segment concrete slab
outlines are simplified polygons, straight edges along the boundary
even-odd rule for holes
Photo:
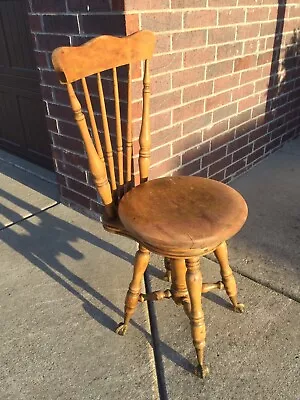
[[[56,176],[55,172],[51,171],[39,166],[19,157],[12,154],[1,149],[0,150],[0,162],[4,161],[4,162],[12,165],[39,177],[44,180],[45,180],[54,184],[56,184]]]
[[[0,162],[0,180],[1,184],[0,193],[0,229],[1,229],[49,207],[55,204],[59,201],[59,195],[57,185],[48,181],[33,173],[24,169],[21,169],[12,164],[5,161]]]
[[[1,271],[0,292],[1,321],[0,336],[0,399],[6,400],[65,399],[79,400],[92,399],[158,399],[157,384],[147,308],[144,304],[140,304],[125,338],[113,333],[117,325],[122,319],[124,299],[132,273],[131,264],[135,250],[135,243],[121,237],[105,233],[99,224],[59,204],[53,208],[3,230],[0,234]]]
[[[237,400],[275,400],[279,399],[292,400],[298,399],[300,394],[300,332],[299,319],[300,305],[296,302],[248,279],[236,274],[239,287],[239,299],[247,306],[244,314],[233,313],[224,291],[211,292],[204,295],[203,304],[207,329],[206,362],[210,369],[210,375],[204,382],[192,372],[197,360],[191,339],[189,322],[181,307],[177,307],[172,300],[163,300],[154,304],[157,316],[157,324],[160,337],[159,349],[162,355],[165,379],[169,399],[188,400],[192,399]],[[212,282],[220,279],[218,265],[210,260],[202,259],[205,281]],[[151,281],[153,290],[169,287],[166,283],[152,276]],[[152,263],[162,269],[162,260],[154,255]]]
[[[230,257],[232,266],[241,273],[252,278],[293,298],[300,301],[300,210],[300,137],[287,145],[244,175],[235,180],[231,185],[245,197],[249,207],[249,216],[245,226],[236,236],[229,241]]]

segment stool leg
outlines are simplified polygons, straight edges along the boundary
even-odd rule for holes
[[[148,265],[150,256],[150,252],[143,246],[139,245],[139,249],[136,254],[134,264],[134,268],[133,277],[128,290],[125,301],[125,310],[124,323],[120,323],[116,329],[116,333],[123,336],[126,332],[128,328],[129,321],[133,315],[136,308],[141,290],[141,284],[144,273]]]
[[[226,292],[230,299],[233,305],[235,313],[236,312],[242,313],[244,310],[244,306],[242,303],[238,303],[237,298],[237,287],[235,279],[232,270],[229,265],[228,258],[228,254],[227,245],[225,241],[219,245],[215,251],[215,255],[220,265],[222,280],[225,287]]]
[[[186,260],[186,268],[187,266],[186,279],[187,287],[189,294],[191,306],[190,318],[192,338],[193,338],[193,343],[196,350],[198,362],[198,366],[197,373],[199,372],[201,377],[203,378],[208,375],[209,371],[208,367],[204,366],[204,352],[206,332],[203,312],[202,307],[202,296],[201,292],[202,288],[202,275],[200,269],[200,257],[194,257]]]

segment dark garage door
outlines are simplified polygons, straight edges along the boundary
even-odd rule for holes
[[[41,99],[39,80],[39,74],[35,62],[31,35],[29,27],[25,0],[0,0],[0,147],[10,151],[35,163],[48,168],[53,168],[52,161],[49,134],[46,127],[44,104]]]

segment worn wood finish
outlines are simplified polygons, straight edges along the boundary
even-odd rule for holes
[[[119,325],[116,331],[119,335],[124,335],[128,328],[128,324],[133,314],[138,303],[141,290],[141,286],[143,275],[149,263],[150,253],[147,249],[140,245],[135,257],[134,266],[133,278],[130,284],[127,294],[125,302],[125,313],[124,322]]]
[[[191,326],[191,330],[194,346],[196,350],[197,357],[199,365],[199,372],[201,377],[205,377],[209,372],[208,368],[204,364],[204,352],[206,332],[203,310],[202,309],[202,300],[201,296],[202,284],[202,275],[200,269],[200,257],[195,257],[186,260],[187,273],[186,274],[186,282],[191,304],[190,320]]]
[[[230,299],[236,312],[244,312],[244,304],[238,303],[237,298],[237,287],[235,279],[232,270],[229,265],[228,256],[227,245],[225,241],[219,245],[215,251],[215,255],[220,265],[222,279],[226,292]]]
[[[61,48],[54,51],[53,62],[62,82],[66,84],[75,118],[85,145],[91,171],[95,184],[105,206],[103,225],[107,231],[126,236],[138,242],[140,247],[135,256],[133,277],[126,296],[124,321],[118,326],[116,332],[121,335],[125,334],[138,302],[172,299],[177,305],[181,305],[190,320],[192,336],[198,359],[198,373],[203,377],[209,373],[204,363],[205,327],[201,298],[201,294],[212,290],[225,288],[236,311],[243,312],[243,305],[237,302],[237,293],[236,284],[228,260],[227,249],[225,241],[238,232],[246,220],[247,214],[247,206],[241,195],[230,187],[213,180],[195,177],[171,177],[158,179],[148,182],[151,144],[150,127],[150,84],[149,61],[153,52],[154,36],[151,32],[143,31],[125,38],[117,38],[106,36],[94,39],[82,46],[75,48]],[[133,142],[131,126],[132,122],[131,67],[132,62],[145,60],[143,82],[143,107],[141,129],[139,140],[139,167],[141,184],[133,189],[132,172]],[[144,273],[148,265],[150,250],[165,257],[166,280],[171,281],[171,288],[150,293],[141,293],[141,284]],[[114,98],[115,104],[116,149],[113,148],[109,127],[102,82],[100,72],[112,68]],[[128,63],[128,74],[126,148],[123,152],[123,137],[117,67]],[[200,268],[200,256],[214,252],[220,264],[222,281],[214,283],[203,283]],[[97,123],[86,78],[95,72],[96,76],[104,139],[105,152],[99,136]],[[81,80],[92,136],[80,103],[75,93],[72,82]],[[114,158],[116,158],[118,175],[115,170]]]
[[[150,181],[133,189],[124,196],[119,206],[119,216],[126,229],[138,238],[140,242],[152,249],[162,249],[165,255],[170,254],[174,257],[199,255],[215,249],[220,243],[234,235],[243,225],[247,216],[247,206],[241,195],[233,189],[226,185],[210,179],[195,177],[167,177]]]

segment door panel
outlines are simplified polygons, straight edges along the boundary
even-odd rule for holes
[[[49,134],[47,130],[45,118],[45,110],[40,91],[40,76],[35,62],[31,35],[28,23],[26,6],[24,0],[0,0],[0,119],[0,146],[21,156],[48,168],[53,168]]]

